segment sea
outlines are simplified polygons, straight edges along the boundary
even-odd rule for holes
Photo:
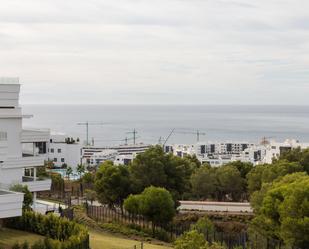
[[[223,142],[228,141],[245,141],[257,143],[264,137],[280,141],[290,138],[296,139],[302,142],[309,142],[309,106],[272,106],[200,105],[196,106],[192,105],[23,105],[23,114],[33,114],[33,118],[24,120],[24,126],[30,128],[48,128],[56,132],[61,132],[73,137],[79,137],[81,141],[86,141],[86,126],[78,124],[89,121],[89,140],[98,146],[103,145],[113,145],[124,144],[127,138],[128,143],[133,143],[133,130],[136,129],[136,143],[153,144],[164,141],[170,136],[166,144],[193,144],[197,142],[197,131],[200,132],[199,141]]]

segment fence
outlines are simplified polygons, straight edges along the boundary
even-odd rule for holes
[[[125,211],[121,212],[121,209],[112,209],[105,206],[93,206],[89,205],[87,208],[87,215],[96,221],[105,223],[112,222],[118,223],[126,225],[133,225],[134,227],[142,229],[152,233],[152,235],[160,234],[161,236],[164,234],[166,239],[172,241],[183,234],[184,232],[189,231],[191,227],[191,223],[181,224],[175,224],[171,223],[167,224],[154,224],[146,219],[142,216],[138,215],[132,215]],[[248,237],[246,232],[234,233],[226,233],[219,231],[200,231],[205,234],[205,238],[209,243],[216,242],[222,245],[226,245],[230,249],[236,247],[247,248]]]

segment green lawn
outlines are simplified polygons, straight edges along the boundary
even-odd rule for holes
[[[91,249],[133,249],[134,244],[135,245],[140,245],[140,242],[135,240],[129,239],[127,239],[113,235],[109,233],[94,231],[90,231],[90,243]],[[144,243],[144,249],[171,249],[171,247],[165,246],[156,245],[147,243]],[[140,249],[140,247],[137,247],[137,249]]]
[[[43,239],[43,237],[35,234],[30,233],[17,230],[10,229],[6,228],[2,228],[1,230],[0,228],[0,246],[1,246],[5,248],[9,248],[17,242],[19,243],[23,243],[24,241],[28,241],[30,245],[31,244],[41,239]]]
[[[126,239],[106,232],[90,231],[90,241],[91,249],[133,249],[133,245],[140,245],[140,242],[132,239]],[[4,228],[0,230],[0,246],[5,248],[9,248],[17,242],[22,243],[25,241],[27,241],[31,244],[43,238],[43,237],[38,235],[13,229]],[[165,246],[156,245],[147,243],[144,243],[144,249],[171,249],[171,247]],[[141,249],[138,246],[137,249]]]

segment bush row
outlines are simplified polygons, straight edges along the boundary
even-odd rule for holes
[[[37,248],[40,249],[89,249],[89,237],[87,229],[83,226],[76,223],[65,218],[59,218],[52,214],[44,215],[39,214],[29,211],[24,211],[23,216],[9,219],[6,222],[6,226],[16,229],[30,232],[38,234],[47,237],[44,241],[38,243]]]

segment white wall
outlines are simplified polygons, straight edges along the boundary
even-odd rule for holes
[[[22,125],[22,119],[20,118],[15,118],[9,119],[1,118],[0,121],[0,131],[7,132],[7,136],[8,140],[7,139],[8,151],[8,157],[21,157],[22,149],[21,142],[20,144]]]
[[[6,169],[0,168],[0,183],[8,184],[9,185],[13,185],[16,183],[20,183],[23,175],[24,175],[24,169],[22,168],[12,168]]]
[[[75,144],[57,143],[50,143],[49,148],[49,156],[48,156],[51,161],[54,161],[54,158],[57,158],[57,162],[53,162],[56,167],[60,167],[65,163],[69,166],[75,169],[80,162],[81,154],[80,149],[81,151],[81,146],[79,143]],[[51,153],[51,149],[54,149],[54,153]],[[58,153],[58,149],[62,149],[60,153]],[[64,158],[64,162],[61,162],[61,158]]]

